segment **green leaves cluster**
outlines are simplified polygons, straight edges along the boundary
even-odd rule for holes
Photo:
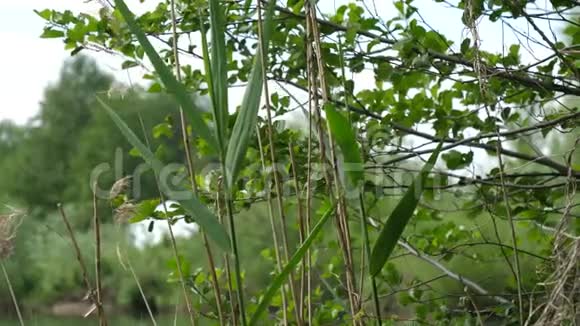
[[[441,254],[451,265],[459,256],[444,251],[481,238],[466,236],[464,224],[478,224],[471,220],[442,223],[440,211],[457,210],[476,219],[484,206],[492,217],[504,220],[508,214],[541,224],[554,219],[557,206],[564,198],[563,188],[544,177],[548,172],[559,178],[565,162],[559,158],[550,163],[525,143],[548,142],[553,128],[542,128],[501,138],[503,151],[510,205],[503,204],[498,189],[499,170],[484,153],[496,157],[497,137],[488,137],[498,130],[514,130],[555,119],[574,111],[566,107],[556,115],[547,114],[549,104],[562,94],[574,96],[580,94],[574,79],[578,58],[574,45],[579,34],[573,26],[566,29],[569,40],[561,40],[553,45],[558,51],[548,58],[529,63],[523,44],[505,44],[501,53],[486,51],[487,47],[477,48],[472,36],[456,43],[425,22],[418,6],[411,0],[394,2],[393,18],[376,15],[373,8],[357,3],[343,4],[327,16],[319,16],[320,48],[329,100],[323,107],[323,120],[314,119],[312,155],[316,158],[323,146],[316,141],[318,131],[329,132],[338,149],[339,166],[344,168],[348,186],[360,191],[362,204],[369,206],[370,217],[362,220],[385,222],[379,233],[371,232],[369,237],[375,241],[370,259],[370,274],[380,279],[378,291],[387,291],[385,285],[405,287],[396,261],[388,261],[409,224],[416,229],[408,241],[424,252]],[[223,165],[222,175],[229,199],[234,199],[233,212],[260,205],[253,202],[274,188],[259,172],[260,153],[253,134],[261,122],[258,112],[262,100],[263,76],[279,83],[270,95],[274,118],[285,119],[289,112],[307,113],[307,89],[310,83],[306,52],[308,38],[304,16],[304,2],[268,3],[261,40],[258,36],[256,13],[249,2],[181,1],[177,7],[178,25],[182,42],[189,36],[201,35],[200,45],[193,42],[181,49],[181,55],[203,56],[204,70],[182,65],[183,82],[177,82],[171,71],[172,53],[162,46],[154,48],[149,41],[154,38],[170,44],[171,25],[167,4],[161,3],[153,10],[137,17],[131,14],[123,1],[117,0],[115,8],[101,10],[98,17],[46,10],[36,13],[48,22],[42,37],[63,39],[67,48],[76,53],[91,43],[122,54],[127,59],[122,66],[127,69],[142,64],[146,56],[156,69],[144,77],[152,81],[149,92],[170,92],[186,112],[201,157],[216,154]],[[287,145],[291,139],[297,163],[298,194],[304,194],[307,180],[314,191],[316,204],[327,196],[323,169],[308,164],[308,121],[299,121],[301,128],[295,132],[275,128],[276,160],[285,164],[282,174],[289,172]],[[465,12],[449,18],[459,25],[471,24],[473,19],[505,22],[528,14],[526,4],[497,1],[470,1],[472,11],[466,10],[468,1],[461,1],[456,5]],[[278,293],[290,271],[300,267],[299,262],[317,234],[311,233],[256,303],[252,323],[256,323],[269,305],[280,305]],[[191,198],[182,203],[182,207],[225,249],[230,239],[204,203],[205,198]],[[415,292],[402,295],[400,303],[416,305],[419,320],[446,320],[449,316],[424,302],[430,298],[419,285]],[[314,296],[320,299],[323,318],[340,319],[348,304],[331,290],[322,286]],[[146,147],[115,114],[116,110],[106,110],[143,157],[157,170],[162,164],[159,153]],[[341,260],[333,256],[324,262],[324,280],[341,284]],[[441,142],[452,145],[453,149],[440,153],[440,144],[422,168],[418,167],[417,152],[425,152],[425,144]],[[211,97],[211,116],[195,106],[191,94],[192,90]],[[173,137],[170,123],[162,123],[154,127],[154,135],[160,139]],[[486,167],[472,178],[461,177],[475,162]],[[432,169],[440,155],[448,171],[443,178]],[[563,12],[572,9],[574,1],[552,1],[552,5]],[[245,86],[243,98],[238,101],[231,97],[233,86]],[[405,189],[401,200],[391,201],[388,189]],[[296,210],[298,199],[286,198],[285,212]],[[486,73],[482,80],[473,62],[478,58]],[[410,171],[413,181],[397,179],[399,171]],[[207,189],[218,190],[219,178],[212,176]],[[576,125],[572,119],[557,125],[567,131]],[[330,240],[324,244],[338,252],[341,246]],[[480,261],[479,251],[465,251],[474,259]],[[445,204],[438,205],[436,197],[445,192]],[[418,207],[421,199],[430,203],[430,209]],[[229,108],[240,102],[236,114],[230,115]],[[389,217],[384,216],[391,203],[394,208]],[[518,233],[518,242],[526,238],[528,233]],[[505,240],[502,230],[492,236]],[[370,75],[372,83],[360,83]],[[355,211],[349,201],[346,211]],[[294,182],[283,184],[294,190]],[[331,296],[333,302],[322,302]]]
[[[123,0],[116,1],[117,8],[145,51],[168,91],[174,96],[181,106],[188,114],[189,120],[195,132],[205,139],[208,143],[213,144],[223,153],[227,133],[226,122],[228,115],[227,96],[228,88],[224,32],[225,23],[223,9],[217,0],[210,2],[210,11],[212,19],[212,47],[211,64],[206,63],[206,67],[211,67],[211,71],[207,72],[208,77],[208,84],[212,85],[210,94],[214,111],[214,121],[216,125],[216,134],[212,133],[205,122],[200,112],[195,106],[191,97],[181,83],[177,81],[160,57],[136,22],[133,15]],[[241,159],[245,154],[249,137],[255,123],[262,85],[261,68],[261,59],[257,54],[251,80],[243,102],[240,116],[237,120],[232,133],[232,137],[227,156],[220,155],[228,168],[226,176],[229,185],[227,189],[231,189],[237,173],[241,167]],[[230,242],[223,226],[218,222],[216,217],[196,198],[192,196],[190,200],[178,200],[181,205],[204,229],[213,240],[226,250],[230,250]],[[99,100],[122,132],[133,146],[137,148],[146,161],[152,166],[158,176],[161,172],[163,165],[139,139],[111,108],[106,105],[103,101]],[[266,19],[266,28],[271,28],[271,12],[272,5]],[[266,46],[268,35],[264,38]],[[205,60],[210,61],[206,56]]]

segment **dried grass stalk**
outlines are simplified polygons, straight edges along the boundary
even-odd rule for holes
[[[564,325],[566,324],[577,325],[580,321],[580,238],[576,237],[570,237],[566,231],[573,223],[571,223],[572,207],[574,207],[577,188],[576,180],[572,173],[572,155],[580,143],[580,138],[578,138],[568,157],[568,181],[566,189],[566,204],[562,218],[556,230],[552,252],[553,259],[552,272],[542,284],[546,289],[547,296],[543,298],[543,302],[529,315],[528,322],[533,318],[537,311],[540,315],[533,325],[551,326]]]
[[[20,211],[16,210],[12,210],[12,212],[4,215],[0,215],[0,260],[6,259],[12,254],[14,247],[14,240],[16,236],[16,231],[22,222],[22,220],[24,213]]]
[[[131,176],[126,176],[122,178],[117,180],[113,185],[110,190],[109,197],[111,199],[113,199],[120,195],[124,193],[130,188],[131,182]]]
[[[122,224],[127,223],[132,216],[136,213],[137,207],[138,206],[131,202],[126,202],[114,210],[114,219],[116,223]]]

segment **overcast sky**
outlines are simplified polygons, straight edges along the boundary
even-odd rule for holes
[[[96,2],[87,2],[83,0],[0,0],[0,37],[3,45],[0,54],[0,120],[10,119],[22,125],[37,113],[45,86],[58,79],[58,74],[63,62],[70,54],[64,50],[62,41],[58,39],[39,39],[45,22],[33,12],[34,9],[41,10],[46,8],[61,9],[69,9],[73,11],[95,12],[99,8]],[[415,2],[423,16],[430,25],[454,41],[458,45],[467,34],[460,20],[461,15],[455,9],[445,9],[443,4],[437,4],[430,0],[420,0]],[[502,45],[502,24],[493,24],[485,21],[479,26],[484,49],[499,51]],[[128,82],[127,71],[119,70],[122,59],[106,54],[92,53],[102,67],[115,74],[118,80]],[[376,1],[378,13],[388,13],[382,18],[387,19],[396,12],[391,1]],[[155,5],[158,0],[149,0],[142,4],[137,0],[128,0],[128,4],[133,11],[138,12]],[[348,1],[333,1],[323,0],[322,12],[331,12],[334,6]],[[504,34],[503,41],[507,44],[518,42],[510,31]],[[139,80],[140,72],[132,69],[130,79],[134,82]],[[535,56],[541,57],[547,53],[545,49],[535,47]],[[515,24],[524,31],[528,30],[526,23],[521,21]],[[528,53],[523,57],[531,57]]]
[[[43,39],[39,38],[44,26],[44,20],[37,15],[33,10],[42,10],[46,8],[61,10],[69,9],[75,12],[96,12],[99,8],[97,3],[80,0],[0,0],[0,39],[3,45],[0,54],[0,120],[9,119],[22,124],[36,114],[46,86],[57,79],[64,60],[70,56],[69,51],[64,50],[64,45],[61,39]],[[118,80],[127,80],[127,74],[119,69],[122,60],[105,54],[91,53],[104,69],[114,73]],[[131,0],[127,2],[134,7],[139,1]]]

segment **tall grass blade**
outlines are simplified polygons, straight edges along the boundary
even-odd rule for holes
[[[183,85],[177,81],[175,77],[169,68],[165,64],[151,44],[142,30],[137,23],[132,13],[123,0],[115,0],[116,7],[123,17],[132,33],[135,35],[155,69],[167,89],[175,98],[186,113],[193,128],[194,132],[203,138],[212,145],[216,146],[216,141],[212,132],[203,119],[202,114],[196,107],[192,99]]]
[[[242,162],[245,156],[251,134],[255,128],[258,111],[263,88],[261,54],[259,49],[254,58],[254,62],[248,85],[246,87],[239,114],[234,125],[230,138],[226,154],[225,165],[227,172],[227,181],[228,189],[232,189],[234,183],[241,168]],[[269,0],[264,23],[263,47],[266,54],[273,27],[273,17],[275,0]]]
[[[344,159],[346,172],[352,185],[357,187],[364,177],[363,164],[360,147],[357,142],[355,133],[347,118],[337,111],[332,103],[325,103],[324,108],[333,139],[341,149]]]
[[[209,51],[209,49],[204,22],[201,10],[198,10],[199,17],[200,23],[200,29],[202,49],[202,53],[205,73],[205,78],[207,86],[208,92],[212,105],[212,110],[214,117],[214,121],[216,121],[216,127],[218,119],[216,113],[216,108],[218,108],[215,97],[214,92],[213,71]],[[217,132],[219,142],[220,133],[219,128]]]
[[[326,211],[311,231],[311,232],[300,247],[294,254],[282,270],[272,281],[266,292],[262,298],[251,319],[249,325],[257,325],[260,317],[267,308],[270,302],[281,286],[287,280],[289,275],[296,267],[300,261],[301,261],[314,240],[318,235],[327,221],[334,211],[335,207],[333,206]]]
[[[227,140],[228,96],[227,56],[227,49],[225,41],[225,10],[224,6],[220,4],[220,0],[209,0],[209,9],[211,28],[211,81],[213,84],[210,93],[212,98],[214,118],[217,131],[217,140],[220,147],[220,153],[223,155]]]
[[[186,212],[192,216],[195,222],[199,224],[212,240],[216,242],[222,249],[229,252],[231,250],[229,237],[224,227],[219,222],[213,213],[191,193],[188,194],[189,198],[183,199],[181,191],[179,197],[175,197],[173,192],[166,183],[160,181],[159,185],[163,193],[167,194],[168,198],[177,201],[183,208]],[[139,151],[145,160],[153,169],[157,176],[161,175],[161,171],[163,167],[163,163],[155,157],[155,156],[149,149],[124,122],[115,111],[102,100],[97,97],[97,99],[109,115],[113,121],[129,142],[132,145]]]
[[[387,261],[415,210],[424,189],[427,177],[435,164],[442,146],[441,142],[433,152],[419,174],[410,186],[391,214],[383,228],[377,240],[374,245],[370,259],[370,274],[375,277],[381,270]]]

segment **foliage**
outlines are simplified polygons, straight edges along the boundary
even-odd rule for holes
[[[2,123],[2,140],[1,145],[5,150],[0,163],[3,168],[3,181],[0,185],[0,193],[8,194],[26,206],[52,210],[58,202],[77,202],[89,200],[91,196],[88,181],[91,171],[97,166],[104,163],[109,164],[109,170],[99,178],[101,189],[109,189],[114,181],[128,171],[133,171],[140,162],[127,154],[130,147],[124,145],[122,134],[114,127],[95,99],[95,94],[105,94],[113,85],[112,77],[101,71],[89,58],[80,56],[64,65],[59,81],[48,87],[38,115],[27,127],[12,126],[8,123]],[[157,124],[167,116],[166,111],[174,105],[172,101],[162,95],[146,94],[135,90],[123,95],[115,95],[110,99],[118,108],[121,115],[131,120],[132,127],[140,128],[138,117],[142,116],[146,126]],[[164,139],[156,139],[153,143],[157,152],[170,161],[176,160],[183,154],[179,147]],[[155,187],[152,178],[145,173],[143,180],[142,197],[150,196]],[[115,175],[115,159],[121,159],[124,171],[117,171],[122,175]],[[175,120],[175,116],[168,119]]]
[[[551,298],[532,290],[557,268],[553,243],[577,243],[577,227],[569,218],[577,215],[576,179],[580,174],[576,149],[580,111],[558,99],[580,95],[577,47],[578,25],[567,18],[576,4],[572,1],[551,1],[553,7],[532,15],[532,3],[461,1],[452,4],[452,20],[470,33],[457,44],[424,21],[419,4],[412,1],[394,1],[395,16],[387,17],[362,1],[344,4],[323,15],[325,2],[287,1],[268,8],[250,6],[250,2],[175,1],[177,15],[173,19],[167,2],[162,2],[153,10],[134,17],[122,1],[115,1],[116,9],[104,3],[98,16],[51,10],[37,11],[47,24],[41,37],[62,38],[71,53],[99,47],[126,57],[124,68],[152,63],[156,72],[144,76],[152,82],[149,90],[169,92],[189,115],[186,137],[192,137],[196,175],[189,192],[199,191],[199,204],[216,216],[227,216],[235,267],[214,285],[207,268],[198,273],[183,265],[193,290],[201,286],[216,297],[194,305],[195,311],[210,311],[217,320],[215,308],[222,301],[226,319],[256,319],[267,307],[272,318],[288,324],[369,323],[381,319],[395,322],[394,313],[423,323],[460,324],[497,318],[510,325],[547,317],[527,313]],[[43,180],[11,171],[13,188],[2,190],[23,201],[48,206],[63,196],[70,164],[70,139],[80,136],[91,117],[86,108],[65,114],[46,101],[37,131],[6,127],[0,129],[25,146],[23,151],[3,141],[15,158],[0,159],[0,164],[12,169],[28,164],[30,171],[46,171]],[[520,20],[532,27],[522,35],[550,50],[547,59],[525,54],[523,44],[504,44],[498,53],[487,48],[479,37],[479,21],[513,28]],[[240,269],[250,270],[255,259],[245,261],[242,252],[250,239],[234,223],[272,235],[272,242],[264,238],[262,255],[274,270],[270,287],[249,287],[253,280]],[[134,116],[118,117],[123,101],[108,111],[127,138],[150,163],[163,161],[135,136]],[[326,201],[336,204],[335,223],[313,238],[315,211]],[[542,20],[554,21],[553,9],[565,18],[567,40],[543,33]],[[307,129],[296,132],[281,127],[271,119],[302,118],[305,112]],[[252,213],[264,209],[272,219],[272,230],[262,227],[265,218],[244,226],[244,209]],[[187,92],[209,94],[213,117],[197,109]],[[362,183],[360,200],[354,201],[342,189],[345,179]],[[177,55],[205,61],[177,66],[176,54],[164,46],[185,45],[190,40],[188,48],[178,48]],[[152,128],[159,138],[176,139],[173,124]],[[30,138],[44,131],[55,137],[45,137],[58,151],[52,152]],[[370,296],[370,286],[381,297],[379,310],[373,311],[362,298]],[[570,136],[552,156],[545,155],[553,139]],[[378,239],[374,252],[386,254],[380,261],[365,256],[365,248]],[[420,158],[440,152],[444,165],[430,159],[422,171]],[[421,174],[422,199],[402,193],[414,193],[415,178]],[[246,83],[246,95],[236,103],[229,94]],[[98,78],[89,90],[106,90],[112,81]],[[81,91],[81,105],[93,108],[94,98]],[[144,108],[140,115],[159,123],[164,119]],[[381,228],[391,233],[389,249],[382,246]],[[207,171],[204,164],[213,161],[215,151],[221,166]],[[352,173],[348,164],[362,165],[365,173]],[[489,275],[481,275],[474,265],[489,267]],[[182,206],[186,220],[197,213]],[[400,207],[411,197],[412,202],[402,215]],[[216,270],[229,269],[227,256]],[[361,236],[352,231],[362,218]],[[65,123],[75,127],[68,130],[54,128]],[[39,184],[38,191],[26,191],[30,184]],[[265,116],[258,113],[261,102],[267,110]],[[405,221],[391,229],[395,217]],[[170,68],[178,69],[181,78],[174,77]],[[148,39],[162,41],[155,49]],[[65,107],[75,107],[77,100],[73,98]],[[202,39],[201,54],[197,48],[196,39]],[[215,229],[205,230],[216,240]],[[197,291],[192,297],[208,299]],[[377,277],[370,283],[368,270]],[[209,29],[210,42],[204,39]]]

